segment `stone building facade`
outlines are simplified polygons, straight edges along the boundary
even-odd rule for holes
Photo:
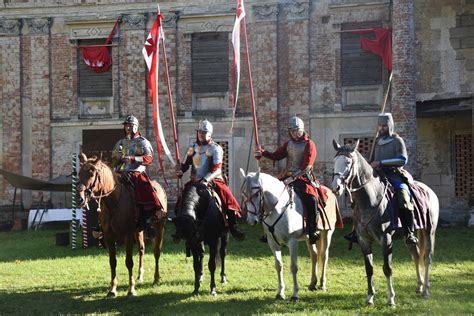
[[[393,35],[393,79],[386,109],[393,113],[398,133],[405,138],[410,156],[409,169],[439,195],[444,215],[462,219],[472,205],[473,179],[472,157],[473,123],[472,99],[474,88],[474,1],[470,0],[279,0],[246,0],[245,5],[260,143],[270,150],[287,139],[287,119],[294,114],[301,116],[312,138],[317,144],[318,156],[315,168],[322,183],[330,184],[334,151],[331,141],[348,142],[360,137],[363,151],[368,151],[374,136],[377,116],[389,83],[389,74],[378,57],[360,50],[357,34],[352,31],[376,27],[391,27]],[[146,83],[147,73],[141,50],[156,14],[156,1],[94,0],[81,1],[51,0],[34,1],[0,0],[0,168],[23,175],[45,180],[72,172],[71,155],[85,149],[110,150],[121,133],[121,121],[130,112],[139,117],[142,133],[154,143],[152,109]],[[181,154],[193,140],[198,120],[207,118],[214,123],[214,138],[224,146],[227,154],[225,166],[232,189],[237,197],[240,184],[238,169],[253,171],[258,167],[250,154],[253,135],[245,46],[242,42],[242,69],[239,102],[236,111],[236,120],[231,132],[231,37],[236,3],[232,0],[159,1],[165,15],[164,30]],[[123,18],[109,46],[113,62],[110,72],[95,78],[82,63],[79,46],[103,43],[118,16]],[[16,193],[26,210],[43,200],[57,207],[70,206],[70,195],[24,190]],[[172,138],[165,86],[163,80],[160,84],[161,113],[166,137]],[[7,206],[12,203],[14,188],[0,176],[0,205]],[[177,193],[171,165],[166,161],[165,173],[169,183],[169,199],[174,200]],[[284,165],[261,161],[262,170],[276,174]],[[150,168],[150,175],[163,183],[156,163]]]

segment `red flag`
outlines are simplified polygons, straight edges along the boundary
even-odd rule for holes
[[[174,159],[173,159],[166,143],[159,114],[158,97],[158,85],[159,63],[159,44],[163,37],[163,32],[161,27],[161,23],[163,19],[163,15],[159,11],[142,50],[143,55],[149,71],[148,79],[148,83],[151,99],[152,97],[154,126],[156,136],[158,156],[161,169],[164,173],[162,152],[163,150],[173,165],[175,165]]]
[[[353,33],[357,34],[361,34],[369,32],[375,32],[375,39],[373,40],[366,38],[361,37],[360,40],[361,44],[361,48],[366,51],[371,52],[381,57],[383,61],[386,68],[391,71],[392,69],[392,32],[391,28],[373,28],[375,29],[360,31],[354,31]]]
[[[241,21],[244,19],[245,15],[243,0],[237,0],[237,5],[235,23],[233,29],[232,35],[233,53],[234,57],[232,71],[232,112],[234,117],[235,113],[235,109],[237,104],[239,90],[240,72],[240,31]]]
[[[105,42],[104,46],[99,45],[89,46],[84,46],[80,47],[84,63],[95,72],[98,73],[104,72],[108,70],[112,64],[112,60],[107,46],[110,42],[116,29],[117,25],[121,20],[121,16],[119,16],[116,21],[113,28]]]

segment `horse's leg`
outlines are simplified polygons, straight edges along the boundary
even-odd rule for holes
[[[326,287],[326,275],[327,267],[329,256],[329,248],[331,243],[332,237],[334,230],[330,230],[326,231],[321,231],[320,246],[318,256],[320,258],[321,276],[319,284],[319,288],[323,290],[324,292],[327,288]]]
[[[291,299],[293,301],[297,301],[299,298],[299,289],[297,277],[298,267],[298,242],[296,238],[291,238],[288,242],[288,246],[291,260],[291,264],[290,267],[293,279],[293,293]]]
[[[423,260],[425,253],[425,248],[426,236],[424,230],[417,231],[418,243],[418,247],[415,245],[406,245],[411,254],[413,262],[414,260],[417,279],[417,283],[416,292],[417,294],[421,294],[423,289],[424,282],[423,277],[424,260]]]
[[[361,247],[362,252],[364,256],[364,260],[367,279],[367,284],[368,288],[367,293],[367,304],[372,305],[374,304],[374,296],[375,292],[373,280],[373,260],[372,247],[371,243],[366,241],[359,237],[359,243]]]
[[[116,273],[117,260],[116,255],[116,246],[115,241],[112,237],[108,236],[109,234],[104,231],[104,240],[106,244],[108,250],[109,256],[109,262],[111,273],[111,285],[107,295],[109,297],[116,297],[117,295],[117,287],[118,283]]]
[[[227,284],[227,280],[225,272],[225,263],[226,249],[229,236],[229,234],[227,233],[223,233],[223,234],[221,237],[220,247],[219,252],[220,250],[221,270],[221,275],[220,273],[221,279],[221,283],[225,284],[226,282]]]
[[[193,295],[199,295],[199,289],[202,281],[203,267],[204,246],[203,242],[201,242],[191,246],[191,250],[193,255],[193,266],[195,274],[194,288]]]
[[[275,263],[275,268],[277,273],[278,281],[278,291],[276,295],[276,299],[281,299],[281,300],[285,299],[285,287],[283,275],[283,263],[282,259],[281,248],[274,243],[270,238],[268,238],[268,242],[271,248],[274,255]]]
[[[154,279],[153,284],[155,285],[159,284],[160,280],[159,265],[159,260],[161,255],[161,251],[163,243],[164,235],[164,228],[166,221],[166,219],[160,219],[159,221],[155,223],[155,227],[156,235],[154,241],[154,250],[155,268]]]
[[[126,266],[128,270],[129,276],[129,285],[127,295],[130,296],[136,296],[135,281],[133,274],[133,236],[134,235],[130,234],[125,238],[126,248],[126,261],[125,259]]]
[[[428,297],[430,293],[429,294],[430,285],[429,276],[430,268],[434,251],[435,237],[435,228],[430,227],[425,231],[423,231],[424,237],[424,258],[425,270],[424,285],[422,293],[422,297]]]
[[[410,253],[415,266],[417,278],[417,286],[416,293],[421,293],[423,286],[423,281],[422,277],[423,273],[422,268],[422,263],[420,260],[420,249],[422,249],[422,243],[424,243],[424,241],[420,241],[419,245],[407,244],[406,245]],[[424,239],[423,233],[418,233],[416,237]]]
[[[392,236],[389,234],[385,234],[382,241],[383,253],[384,263],[383,267],[383,271],[387,281],[387,304],[391,306],[395,306],[395,294],[393,286],[392,273],[392,259],[393,247]]]
[[[144,236],[144,232],[142,231],[137,231],[135,234],[135,240],[138,248],[139,260],[139,265],[137,282],[142,283],[144,279],[144,270],[145,272],[144,265],[145,245]]]
[[[308,288],[311,292],[317,290],[317,273],[318,265],[317,267],[318,259],[318,255],[319,247],[318,245],[321,239],[324,232],[321,232],[321,237],[317,244],[310,244],[309,239],[306,239],[306,244],[310,255],[311,263],[311,280],[309,285]]]
[[[212,296],[216,296],[217,294],[215,279],[216,262],[218,243],[218,239],[215,239],[208,243],[209,249],[209,255],[208,268],[210,272],[210,293]]]

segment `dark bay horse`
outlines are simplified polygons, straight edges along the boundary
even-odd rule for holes
[[[393,247],[392,238],[394,231],[391,224],[389,209],[390,203],[386,193],[387,185],[374,171],[371,166],[357,150],[359,140],[352,146],[348,145],[340,146],[337,142],[332,141],[337,153],[334,159],[334,176],[332,188],[336,195],[340,195],[347,189],[355,204],[354,219],[359,244],[364,255],[368,286],[367,304],[373,304],[374,295],[372,243],[377,242],[382,245],[384,260],[383,271],[387,279],[388,291],[387,303],[395,306],[395,294],[392,281],[392,255]],[[418,229],[417,233],[419,241],[418,245],[407,245],[416,266],[417,280],[418,285],[416,291],[426,297],[429,293],[430,284],[429,279],[430,267],[434,253],[435,236],[439,215],[439,202],[435,193],[423,183],[415,181],[427,194],[427,219],[424,229]],[[421,275],[424,267],[424,277]]]
[[[187,184],[183,190],[174,221],[177,230],[177,234],[183,236],[187,244],[190,248],[193,258],[193,265],[195,276],[193,294],[198,296],[203,274],[203,261],[205,246],[206,243],[209,248],[209,257],[208,266],[210,273],[210,294],[214,296],[217,295],[215,277],[216,261],[219,254],[221,262],[221,283],[226,283],[225,266],[225,262],[226,248],[228,240],[228,234],[220,208],[214,196],[206,185],[199,183]]]
[[[142,228],[138,228],[136,223],[138,211],[134,199],[134,193],[131,187],[120,182],[112,169],[99,159],[93,158],[88,159],[85,155],[81,153],[78,189],[81,206],[85,206],[91,198],[96,199],[100,208],[99,219],[102,227],[104,239],[109,255],[109,262],[111,270],[111,287],[107,296],[115,297],[117,293],[117,286],[116,267],[117,263],[116,254],[116,241],[123,241],[126,248],[126,257],[125,261],[129,274],[128,296],[136,296],[135,281],[133,274],[133,259],[132,255],[134,240],[138,243],[139,255],[139,272],[138,281],[143,282],[144,267],[143,263],[145,250],[144,233]],[[155,263],[154,284],[158,284],[160,279],[159,262],[164,235],[164,228],[166,221],[166,216],[153,223],[156,233],[154,241],[154,251]],[[167,200],[166,193],[157,182],[151,181],[166,214]]]

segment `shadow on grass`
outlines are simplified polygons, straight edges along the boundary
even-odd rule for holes
[[[56,246],[55,241],[55,236],[58,230],[40,230],[38,231],[31,231],[0,233],[0,262],[13,262],[17,260],[27,260],[50,259],[96,255],[107,255],[107,250],[95,247],[83,250],[79,244],[77,250],[71,250],[70,246]],[[448,228],[439,228],[437,234],[434,262],[455,263],[460,261],[473,259],[474,247],[472,240],[472,230],[466,227],[456,226]],[[234,258],[266,258],[272,255],[270,249],[267,244],[257,241],[263,232],[260,226],[253,227],[246,225],[241,226],[246,235],[246,240],[237,243],[231,236],[227,250]],[[348,244],[342,236],[350,230],[351,225],[346,225],[344,230],[336,230],[333,236],[330,251],[330,258],[335,258],[346,261],[352,261],[363,266],[363,260],[359,245],[354,244],[351,251],[347,250]],[[171,236],[174,232],[174,225],[169,223],[166,228],[162,254],[182,255],[184,258],[185,250],[185,244],[183,240],[178,244],[174,243]],[[402,240],[396,240],[394,248],[394,262],[407,262],[411,261],[410,255]],[[382,250],[381,246],[374,244],[373,248],[376,265],[382,262]],[[300,242],[299,247],[299,256],[303,258],[309,258],[305,242]],[[146,244],[146,254],[152,254],[152,244]],[[124,255],[124,247],[118,246],[118,256]],[[283,248],[283,256],[288,256],[288,248]],[[136,246],[134,251],[136,256]]]

